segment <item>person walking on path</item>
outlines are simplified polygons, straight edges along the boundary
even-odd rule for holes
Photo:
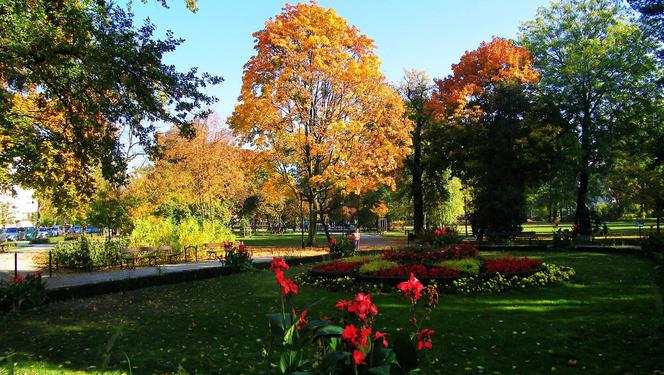
[[[359,228],[356,228],[356,230],[354,234],[355,247],[355,251],[359,251],[360,247],[360,237],[361,237]]]

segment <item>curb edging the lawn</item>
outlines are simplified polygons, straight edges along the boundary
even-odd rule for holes
[[[152,275],[134,278],[106,281],[91,284],[87,284],[50,289],[45,290],[47,302],[52,302],[70,299],[90,297],[100,295],[135,290],[155,286],[166,285],[201,280],[238,273],[239,271],[234,270],[229,267],[221,266],[221,267],[197,269],[166,273],[159,275]],[[316,255],[314,256],[286,258],[287,261],[293,265],[312,263],[330,259],[328,255]],[[265,269],[269,268],[270,262],[253,264],[256,269]]]

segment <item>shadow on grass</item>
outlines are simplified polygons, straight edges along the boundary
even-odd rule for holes
[[[428,355],[431,365],[424,369],[426,374],[447,373],[542,373],[547,372],[572,373],[581,370],[592,373],[648,373],[662,368],[663,348],[657,328],[663,319],[655,307],[653,265],[648,261],[628,255],[557,253],[527,253],[531,257],[541,257],[544,261],[574,267],[578,275],[569,282],[544,288],[516,290],[493,295],[444,295],[431,321],[422,324],[436,330],[433,349]],[[0,318],[0,354],[9,351],[16,352],[20,372],[43,374],[94,370],[99,367],[106,343],[120,326],[122,333],[112,348],[109,366],[113,373],[127,372],[124,353],[131,359],[134,373],[173,373],[181,366],[189,372],[214,373],[257,373],[261,367],[260,353],[268,341],[265,315],[279,304],[272,273],[266,271],[250,273],[57,303],[34,310]],[[407,327],[409,307],[406,300],[396,294],[380,294],[373,297],[381,312],[374,328],[394,332],[397,327]],[[335,293],[304,287],[295,300],[298,311],[325,297],[311,312],[312,318],[335,315],[334,303],[340,298],[350,298],[346,293]]]

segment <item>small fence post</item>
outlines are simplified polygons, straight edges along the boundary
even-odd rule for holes
[[[52,273],[53,269],[52,264],[52,252],[53,251],[49,250],[49,278],[52,278]]]
[[[14,252],[14,278],[17,278],[18,274],[18,253],[16,252]]]

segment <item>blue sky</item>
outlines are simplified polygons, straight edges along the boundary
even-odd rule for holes
[[[382,70],[390,81],[397,82],[401,79],[404,69],[416,68],[427,72],[431,78],[443,77],[449,74],[451,64],[456,63],[464,51],[475,49],[482,40],[489,40],[494,36],[516,38],[520,22],[533,17],[537,8],[546,5],[548,0],[321,0],[319,5],[333,8],[351,24],[359,27],[360,31],[374,40],[377,46],[376,52],[383,63]],[[162,35],[168,30],[172,30],[176,36],[186,40],[176,51],[166,56],[166,62],[184,70],[196,66],[202,71],[222,76],[225,80],[222,84],[209,88],[207,92],[219,98],[213,109],[222,119],[231,114],[241,86],[243,64],[254,54],[252,33],[262,28],[265,21],[279,13],[285,2],[270,0],[225,1],[221,0],[198,0],[199,9],[198,13],[191,13],[184,7],[184,0],[169,0],[170,10],[161,7],[156,0],[149,0],[147,4],[134,0],[131,8],[139,22],[148,16],[157,28],[157,35]]]

